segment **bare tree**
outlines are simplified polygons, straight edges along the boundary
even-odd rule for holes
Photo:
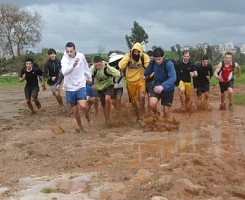
[[[0,22],[1,34],[7,42],[7,46],[9,50],[13,57],[15,57],[17,52],[19,62],[17,70],[19,71],[21,67],[21,58],[22,54],[21,53],[25,47],[33,47],[41,41],[41,27],[43,23],[40,15],[35,11],[32,13],[28,11],[22,10],[16,5],[6,3],[2,3],[0,6]]]
[[[7,55],[9,54],[9,48],[7,47],[7,43],[5,39],[1,33],[0,34],[0,58],[2,58]]]
[[[6,4],[2,3],[1,5],[0,3],[0,31],[2,39],[2,40],[7,42],[7,45],[6,45],[9,49],[13,57],[15,57],[15,54],[13,46],[14,46],[13,41],[15,30],[14,26],[18,18],[19,9],[18,7],[14,5]]]
[[[98,52],[100,56],[105,50],[105,47],[103,45],[99,45],[98,48]]]

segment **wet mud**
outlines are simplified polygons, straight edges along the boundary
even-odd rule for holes
[[[87,124],[85,118],[81,112],[82,119],[85,129],[85,133],[75,133],[76,123],[72,116],[60,109],[49,91],[40,92],[39,98],[43,107],[34,115],[30,115],[24,100],[23,86],[1,86],[0,107],[0,199],[36,199],[45,200],[86,199],[115,200],[184,199],[234,199],[245,199],[245,133],[244,125],[245,107],[234,105],[234,113],[227,110],[219,111],[219,87],[211,87],[210,102],[200,102],[193,96],[184,113],[180,111],[178,91],[176,91],[172,112],[172,118],[168,120],[162,118],[162,111],[159,105],[160,116],[145,112],[143,124],[138,124],[125,94],[122,109],[118,112],[112,108],[110,125],[106,125],[100,105],[98,116],[92,108],[91,115],[93,121],[91,125]],[[235,87],[236,92],[245,93],[245,85]]]

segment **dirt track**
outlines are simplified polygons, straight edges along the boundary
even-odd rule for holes
[[[85,123],[86,134],[75,133],[76,124],[73,118],[59,110],[57,104],[50,91],[40,92],[40,99],[42,106],[35,116],[31,116],[25,104],[23,86],[1,86],[0,106],[0,199],[36,199],[41,200],[88,199],[145,200],[163,197],[170,200],[175,199],[238,199],[245,199],[245,142],[244,121],[245,107],[235,105],[233,114],[227,111],[218,111],[219,101],[219,90],[215,87],[211,87],[211,111],[195,111],[191,114],[174,112],[173,115],[180,124],[179,130],[167,131],[150,131],[149,127],[135,124],[135,118],[125,95],[124,102],[124,109],[119,114],[112,110],[110,128],[105,125],[101,109],[98,116],[92,115],[93,123],[90,127]],[[236,86],[235,92],[245,93],[245,86]],[[178,107],[178,93],[176,92],[173,111]]]

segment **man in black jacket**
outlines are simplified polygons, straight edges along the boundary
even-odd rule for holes
[[[193,77],[193,83],[194,87],[196,90],[196,94],[198,98],[199,99],[201,100],[203,98],[202,95],[204,93],[206,101],[208,101],[209,95],[210,82],[209,81],[213,75],[213,69],[211,64],[209,64],[209,60],[206,54],[202,57],[202,61],[201,63],[196,65],[196,68],[198,76],[197,77]]]
[[[60,61],[56,58],[56,51],[53,49],[49,49],[48,53],[49,57],[49,58],[46,62],[44,66],[44,73],[45,77],[48,77],[48,79],[47,83],[49,86],[52,93],[55,97],[60,106],[63,106],[63,100],[61,96],[60,90],[57,87],[57,82],[61,73],[61,65]]]

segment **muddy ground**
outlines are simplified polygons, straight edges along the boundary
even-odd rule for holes
[[[35,115],[31,116],[25,103],[23,89],[23,85],[19,86],[0,86],[0,199],[15,200],[70,200],[83,199],[118,200],[181,199],[185,200],[194,199],[218,199],[245,199],[245,133],[244,129],[245,107],[234,105],[234,112],[218,110],[220,93],[218,87],[211,87],[211,96],[210,100],[211,110],[196,110],[195,101],[193,101],[193,113],[189,112],[185,113],[178,112],[179,103],[178,94],[176,90],[173,111],[173,115],[179,124],[179,130],[166,131],[166,128],[172,125],[162,126],[160,122],[155,126],[148,126],[150,119],[157,119],[157,116],[150,117],[146,115],[143,125],[136,124],[135,119],[126,95],[123,101],[123,108],[121,112],[117,112],[112,108],[110,127],[105,124],[101,109],[97,117],[92,110],[93,125],[89,126],[81,116],[86,130],[83,134],[75,132],[76,124],[73,118],[59,109],[49,90],[40,92],[40,100],[43,106]],[[245,85],[234,88],[237,93],[245,93]]]

